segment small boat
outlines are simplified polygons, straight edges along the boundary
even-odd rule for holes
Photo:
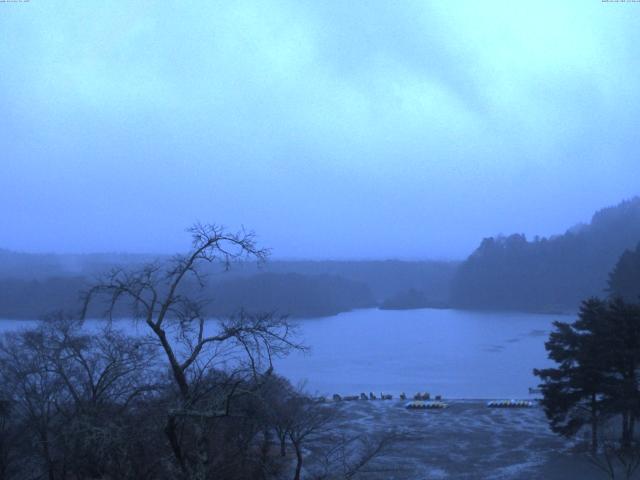
[[[525,400],[497,400],[495,401],[491,401],[487,403],[487,407],[492,408],[530,408],[534,406],[533,402]]]
[[[433,409],[442,409],[447,408],[448,405],[442,402],[434,401],[423,401],[417,400],[415,401],[409,402],[406,406],[407,409],[419,409],[417,410],[426,409],[428,410]]]

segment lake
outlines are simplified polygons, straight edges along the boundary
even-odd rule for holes
[[[298,321],[301,337],[311,350],[306,354],[298,353],[277,362],[276,370],[294,381],[307,380],[307,389],[323,394],[389,393],[398,394],[403,391],[411,395],[417,391],[425,391],[451,398],[528,398],[528,388],[536,386],[538,382],[531,369],[551,365],[543,348],[554,320],[573,321],[572,316],[516,313],[490,313],[455,310],[429,309],[395,311],[367,309],[344,313],[331,317]]]
[[[276,371],[296,383],[305,381],[307,390],[322,395],[382,392],[397,395],[403,391],[411,395],[417,391],[426,391],[449,398],[528,398],[528,388],[538,385],[531,369],[550,365],[544,346],[553,320],[572,321],[572,316],[517,313],[494,313],[436,309],[394,311],[373,309],[363,309],[323,318],[298,320],[300,340],[310,347],[310,352],[293,354],[275,362]],[[34,322],[3,320],[0,324],[0,331],[30,326]]]

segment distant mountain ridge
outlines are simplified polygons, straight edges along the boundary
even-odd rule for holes
[[[482,309],[508,309],[538,311],[574,311],[582,299],[592,296],[603,296],[606,292],[608,275],[624,251],[635,248],[640,241],[640,197],[634,197],[615,206],[602,209],[594,214],[589,224],[572,227],[562,235],[528,241],[523,234],[485,238],[480,245],[459,267],[453,279],[451,290],[451,304],[459,308]]]

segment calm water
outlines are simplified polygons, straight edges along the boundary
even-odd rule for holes
[[[362,392],[391,393],[425,391],[451,398],[527,398],[528,388],[537,385],[537,380],[532,374],[532,368],[550,365],[543,347],[553,320],[572,320],[568,316],[513,313],[482,313],[465,311],[428,309],[397,311],[369,309],[344,313],[331,317],[298,321],[300,339],[311,348],[308,353],[297,353],[275,362],[276,370],[296,383],[306,381],[307,390],[321,394],[354,394]],[[33,322],[2,320],[0,324],[0,331],[31,326]]]
[[[387,311],[372,309],[344,313],[337,316],[299,322],[302,339],[312,348],[308,354],[297,354],[280,361],[276,365],[280,373],[295,381],[307,380],[307,389],[324,394],[352,394],[363,392],[415,393],[420,390],[453,398],[465,398],[528,397],[528,388],[537,385],[537,380],[532,374],[532,368],[550,365],[544,346],[553,320],[569,321],[573,318],[568,316],[512,313],[482,313],[465,311],[427,309],[399,311]]]

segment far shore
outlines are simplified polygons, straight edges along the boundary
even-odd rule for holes
[[[489,308],[475,308],[459,307],[446,303],[436,303],[425,306],[404,308],[398,307],[394,308],[379,306],[375,306],[362,308],[341,310],[327,315],[288,315],[276,311],[275,315],[282,315],[293,320],[302,320],[328,318],[337,316],[341,314],[357,311],[375,310],[388,311],[436,310],[454,310],[488,314],[494,313],[499,314],[530,314],[547,315],[570,316],[577,315],[577,309],[511,309]],[[0,322],[7,321],[15,321],[36,322],[41,321],[46,317],[43,314],[39,319],[32,316],[22,316],[18,315],[13,317],[0,317]],[[131,317],[114,315],[113,320],[125,320]],[[213,316],[208,319],[212,320],[225,317],[221,316]],[[91,317],[91,319],[101,319],[98,317]]]

